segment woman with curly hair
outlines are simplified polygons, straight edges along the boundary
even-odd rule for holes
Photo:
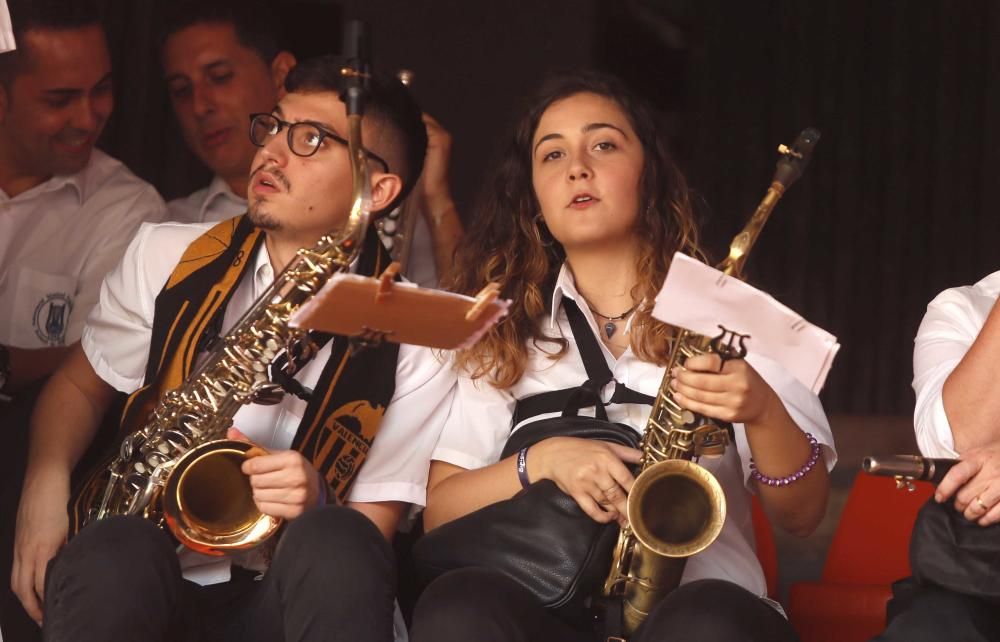
[[[688,188],[674,162],[652,111],[617,79],[596,73],[577,73],[551,78],[520,122],[456,259],[452,289],[470,294],[495,281],[512,304],[509,315],[475,346],[456,355],[459,386],[450,417],[433,455],[424,523],[428,531],[514,495],[530,483],[550,479],[596,522],[626,522],[625,502],[634,478],[629,466],[639,461],[639,450],[608,442],[563,436],[547,438],[501,461],[500,454],[509,435],[536,421],[559,415],[562,408],[541,402],[552,391],[573,389],[588,379],[587,354],[599,356],[614,377],[581,414],[591,413],[643,432],[677,330],[651,317],[652,302],[663,282],[675,250],[701,258]],[[830,430],[818,398],[776,363],[758,355],[724,361],[712,354],[690,358],[674,375],[673,396],[685,408],[733,425],[735,439],[722,457],[700,460],[719,480],[726,494],[729,515],[717,540],[687,562],[681,585],[660,602],[633,637],[633,642],[667,638],[686,641],[795,640],[795,635],[777,604],[767,600],[763,573],[754,551],[750,493],[756,493],[771,517],[783,529],[802,536],[812,532],[824,514],[829,485],[828,470],[835,461]],[[430,584],[417,604],[411,637],[415,640],[589,640],[596,636],[587,617],[568,622],[535,603],[529,590],[492,569],[468,568],[447,572]]]

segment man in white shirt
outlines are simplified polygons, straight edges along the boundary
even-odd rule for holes
[[[104,33],[92,2],[63,3],[52,0],[11,0],[10,9],[19,49],[0,55],[0,388],[14,389],[49,375],[58,365],[71,345],[79,340],[87,313],[96,304],[101,280],[116,263],[140,222],[161,220],[164,206],[156,191],[115,160],[93,148],[113,108],[111,68]]]
[[[189,0],[169,5],[166,11],[160,54],[174,112],[188,146],[215,175],[207,187],[168,203],[169,219],[184,222],[217,222],[245,212],[249,169],[255,151],[245,136],[249,114],[271,110],[283,94],[283,79],[295,62],[294,56],[279,45],[278,21],[263,3],[254,2],[251,7],[239,0]],[[463,228],[450,194],[448,175],[450,137],[443,127],[429,117],[425,117],[429,139],[426,171],[413,195],[420,202],[412,231],[405,275],[422,285],[434,287],[447,268]],[[385,239],[401,232],[397,221],[387,218],[382,227]],[[392,249],[393,239],[385,242]]]
[[[165,9],[160,56],[173,109],[187,145],[214,174],[211,184],[186,197],[173,200],[168,205],[170,219],[185,222],[218,222],[246,212],[249,169],[255,150],[246,135],[250,114],[270,111],[282,96],[285,76],[295,63],[294,55],[278,46],[276,19],[262,2],[235,2],[230,0],[176,2]]]
[[[935,493],[937,502],[949,502],[971,522],[987,527],[1000,521],[1000,398],[995,389],[1000,372],[1000,306],[996,305],[1000,291],[1000,272],[995,272],[973,285],[944,290],[929,304],[915,339],[913,388],[916,394],[914,424],[918,446],[924,456],[936,458],[961,458],[940,483]],[[906,600],[912,600],[904,611],[892,619],[887,630],[877,640],[883,642],[958,639],[971,641],[1000,639],[1000,620],[994,604],[938,587],[922,586]]]
[[[134,406],[140,408],[155,390],[194,368],[195,355],[238,320],[301,247],[314,245],[320,236],[344,224],[350,207],[352,177],[346,144],[346,112],[337,92],[341,78],[339,60],[321,59],[301,64],[287,76],[287,94],[270,113],[258,114],[251,132],[259,149],[252,164],[249,214],[214,226],[169,224],[143,228],[103,287],[100,305],[89,320],[82,342],[44,390],[32,425],[32,450],[18,517],[13,587],[31,615],[44,623],[47,640],[161,639],[166,633],[184,639],[274,640],[393,640],[394,569],[389,541],[407,504],[423,504],[429,456],[447,411],[454,373],[428,350],[410,346],[369,348],[348,359],[344,338],[335,338],[282,385],[309,401],[286,395],[278,405],[248,405],[232,421],[248,438],[271,451],[244,463],[260,511],[289,521],[269,566],[263,556],[250,554],[211,563],[187,550],[175,555],[167,536],[144,519],[118,516],[90,524],[63,546],[68,530],[69,472],[94,433],[97,418],[114,390],[135,391]],[[408,190],[421,167],[426,139],[415,104],[400,84],[373,77],[363,135],[369,164],[373,211],[384,210]],[[362,401],[342,402],[341,390],[361,389]],[[376,255],[370,241],[358,261],[359,271]],[[229,288],[219,305],[204,293]],[[368,378],[349,374],[372,363]],[[194,307],[200,321],[187,323]],[[266,567],[263,582],[252,581]]]

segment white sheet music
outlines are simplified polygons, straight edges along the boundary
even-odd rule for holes
[[[761,354],[780,363],[815,394],[821,390],[840,346],[835,336],[811,323],[766,293],[683,254],[676,253],[653,310],[653,316],[662,321],[707,336],[715,336],[720,333],[719,326],[751,337],[746,342],[747,351]]]
[[[16,45],[12,25],[6,0],[0,0],[0,54],[15,49]]]

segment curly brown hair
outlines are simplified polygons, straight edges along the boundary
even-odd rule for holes
[[[546,297],[566,257],[562,247],[535,218],[540,209],[532,184],[531,143],[541,117],[552,103],[584,92],[612,99],[624,112],[643,147],[645,160],[640,181],[640,206],[635,231],[639,249],[635,273],[648,277],[632,289],[633,300],[643,301],[632,322],[631,348],[640,359],[664,365],[673,329],[651,317],[652,302],[662,284],[675,250],[701,257],[687,182],[671,158],[664,134],[651,108],[615,77],[591,71],[554,74],[542,86],[522,118],[518,121],[503,153],[492,182],[480,198],[472,224],[458,251],[446,287],[459,293],[474,294],[490,281],[500,283],[502,297],[513,300],[507,316],[474,346],[455,355],[457,366],[475,378],[487,376],[490,383],[499,388],[510,387],[522,377],[529,357],[529,343],[557,360],[568,346],[564,337],[545,335],[541,321],[549,311]]]

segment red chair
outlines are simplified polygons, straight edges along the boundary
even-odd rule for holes
[[[886,604],[891,596],[891,583],[910,575],[909,556],[910,535],[918,511],[933,493],[933,485],[917,482],[915,491],[896,490],[894,479],[859,473],[855,479],[826,558],[821,581],[795,583],[790,588],[788,611],[790,620],[804,642],[866,642],[883,630],[886,624]]]

